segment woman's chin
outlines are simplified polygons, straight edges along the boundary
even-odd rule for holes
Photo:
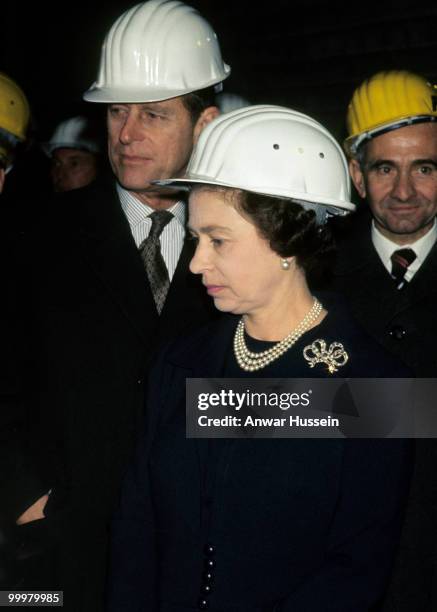
[[[241,315],[245,313],[245,310],[239,305],[232,301],[217,297],[213,297],[215,308],[221,312],[226,313],[237,315]]]

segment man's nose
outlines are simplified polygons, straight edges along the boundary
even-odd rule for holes
[[[139,118],[131,114],[129,114],[126,118],[124,123],[120,131],[119,137],[121,144],[129,144],[134,141],[138,141],[143,140],[144,136],[144,129]]]
[[[408,171],[401,171],[397,176],[394,182],[391,193],[392,197],[393,197],[400,201],[408,201],[415,193],[415,187],[413,179],[411,175]]]

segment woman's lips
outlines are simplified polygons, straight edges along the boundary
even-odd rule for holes
[[[206,285],[207,293],[211,295],[215,295],[225,288],[223,286],[211,285]]]
[[[144,164],[151,160],[150,159],[145,157],[123,155],[122,158],[123,163],[128,164]]]

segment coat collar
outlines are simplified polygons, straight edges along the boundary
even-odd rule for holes
[[[220,377],[222,374],[226,358],[232,348],[232,344],[234,333],[240,317],[232,315],[224,315],[217,320],[202,328],[195,333],[191,335],[187,341],[181,341],[168,356],[168,361],[177,367],[183,368],[191,373],[190,377],[196,378],[209,377]]]

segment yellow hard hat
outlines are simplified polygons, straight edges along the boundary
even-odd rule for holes
[[[354,92],[347,111],[347,125],[349,135],[344,144],[346,150],[351,156],[355,155],[360,145],[364,142],[388,131],[416,123],[431,121],[437,121],[437,86],[429,83],[422,76],[406,71],[384,71],[376,74],[362,83]]]
[[[13,156],[13,151],[19,143],[25,140],[30,117],[30,108],[26,96],[18,84],[5,74],[0,72],[0,163],[7,166]]]
[[[30,108],[26,96],[18,84],[5,74],[0,72],[0,129],[5,130],[15,137],[20,141],[25,140],[30,116]]]

